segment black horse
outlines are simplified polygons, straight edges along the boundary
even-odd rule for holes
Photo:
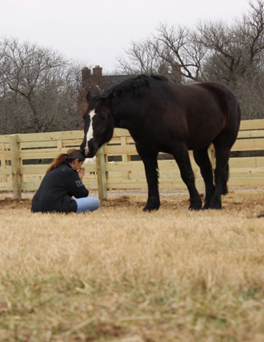
[[[231,148],[237,138],[240,122],[240,107],[233,93],[225,86],[215,83],[195,83],[188,85],[178,85],[161,76],[151,76],[141,75],[129,79],[113,87],[100,96],[91,98],[88,93],[87,98],[88,106],[84,118],[85,122],[84,137],[81,147],[87,157],[93,157],[101,146],[112,138],[114,127],[128,129],[135,142],[136,148],[144,164],[148,187],[148,198],[144,211],[158,210],[160,203],[158,184],[158,169],[157,156],[159,152],[165,152],[173,155],[179,167],[182,178],[188,189],[190,197],[190,209],[201,209],[202,205],[201,198],[195,186],[195,180],[189,157],[188,150],[193,150],[195,160],[199,167],[205,183],[206,194],[204,208],[221,209],[221,195],[227,193],[227,183],[229,171],[228,162]],[[208,154],[208,148],[212,142],[214,146],[216,158],[216,167],[214,177]]]

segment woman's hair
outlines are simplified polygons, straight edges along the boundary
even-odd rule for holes
[[[56,157],[52,162],[48,168],[46,172],[47,173],[61,165],[63,162],[70,163],[74,160],[77,159],[81,160],[79,161],[84,161],[85,159],[85,157],[81,151],[77,149],[71,149],[66,152],[68,153],[63,153]]]

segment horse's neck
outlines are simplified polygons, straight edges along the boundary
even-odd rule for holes
[[[122,119],[124,118],[120,119],[114,118],[114,127],[117,128],[122,128],[130,130],[137,129],[138,127],[138,125],[132,121],[130,120]]]

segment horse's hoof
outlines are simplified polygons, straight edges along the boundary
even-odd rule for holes
[[[197,201],[197,202],[190,203],[189,210],[201,210],[202,208],[202,203],[201,201]]]
[[[209,209],[220,210],[222,209],[222,207],[221,203],[211,203],[210,207],[209,208]]]
[[[202,209],[205,210],[209,209],[210,207],[210,202],[205,202],[205,203]]]
[[[156,206],[146,205],[143,210],[145,212],[150,212],[156,210],[156,212],[159,208],[159,205]]]
[[[196,204],[198,205],[190,205],[189,210],[196,210],[194,211],[201,210],[202,209],[202,205],[200,204]]]

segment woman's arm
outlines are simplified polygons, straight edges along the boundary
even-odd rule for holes
[[[73,196],[77,198],[86,197],[89,195],[89,191],[88,190],[84,185],[82,181],[83,178],[85,174],[85,170],[86,169],[82,168],[78,171],[76,171],[72,170],[68,183],[69,189],[72,195]]]
[[[81,168],[78,170],[78,174],[80,179],[84,179],[83,178],[85,175],[85,168],[81,167],[83,168]]]

